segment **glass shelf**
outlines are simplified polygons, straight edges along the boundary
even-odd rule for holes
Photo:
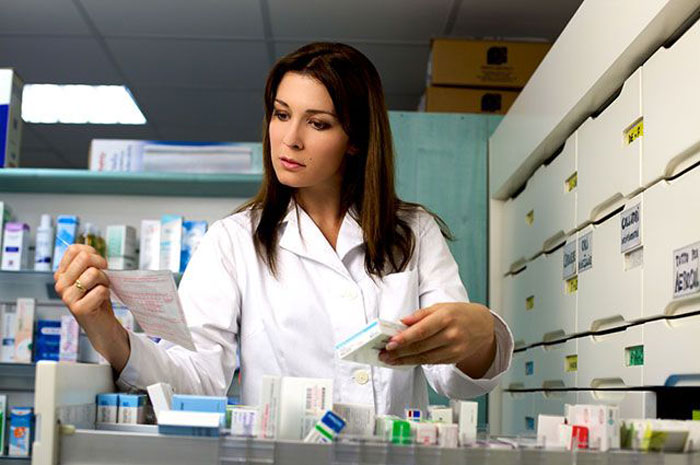
[[[86,170],[36,169],[19,168],[17,169],[0,169],[0,192],[27,193],[45,193],[109,195],[138,195],[161,196],[250,198],[256,194],[262,181],[262,174],[193,174],[142,172],[99,172]]]
[[[0,392],[4,393],[8,391],[21,391],[25,392],[33,389],[35,377],[36,367],[35,363],[3,363],[0,363]]]

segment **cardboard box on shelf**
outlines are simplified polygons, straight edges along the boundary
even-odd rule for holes
[[[426,89],[425,98],[425,111],[430,112],[478,113],[505,114],[518,96],[519,92],[515,91],[488,89],[477,89],[457,87],[441,87],[431,86]]]
[[[21,116],[23,81],[13,69],[0,69],[0,168],[15,168],[19,167],[19,163],[21,140],[22,127],[23,121]]]
[[[428,85],[439,85],[518,88],[523,88],[552,45],[542,42],[490,41],[483,40],[433,39],[431,46],[431,55],[429,60]]]

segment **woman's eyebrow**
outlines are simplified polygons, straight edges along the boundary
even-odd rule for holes
[[[308,109],[304,112],[307,114],[327,114],[335,118],[337,118],[337,116],[332,112],[327,111],[323,110],[312,109]],[[289,105],[285,102],[284,101],[279,99],[275,99],[275,103],[276,102],[285,107],[289,108]]]

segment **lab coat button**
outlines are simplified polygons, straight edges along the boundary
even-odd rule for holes
[[[364,385],[365,384],[369,381],[370,377],[369,372],[366,370],[362,369],[354,372],[353,377],[356,383],[360,385]]]

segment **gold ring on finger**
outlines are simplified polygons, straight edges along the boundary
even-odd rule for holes
[[[76,288],[77,288],[84,293],[88,290],[84,287],[84,285],[79,281],[81,280],[77,279],[74,284]]]

